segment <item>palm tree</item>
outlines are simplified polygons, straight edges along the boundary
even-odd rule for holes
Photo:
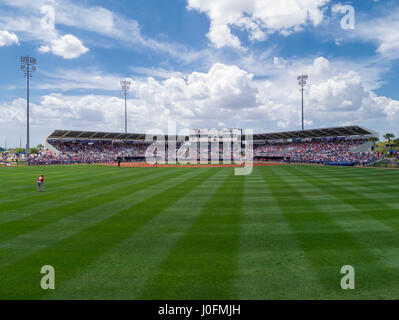
[[[379,140],[379,138],[374,136],[370,137],[368,140],[371,142],[373,142],[373,150],[375,153],[375,148],[376,144]]]
[[[390,151],[392,151],[391,139],[395,138],[395,135],[392,133],[386,133],[384,136],[384,138],[388,140],[388,144],[390,145]]]

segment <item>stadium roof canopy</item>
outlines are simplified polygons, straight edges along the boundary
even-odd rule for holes
[[[122,133],[106,132],[84,131],[60,130],[54,130],[46,139],[75,139],[79,140],[80,139],[85,140],[83,139],[91,140],[89,139],[97,140],[95,139],[102,140],[145,140],[145,134],[131,133]]]
[[[7,151],[7,150],[1,147],[0,148],[0,152]]]
[[[254,134],[253,140],[278,140],[282,139],[313,138],[331,137],[350,136],[378,136],[378,133],[359,126],[344,126],[346,127],[325,128],[300,131],[294,131],[271,133],[266,133]],[[145,134],[135,133],[124,133],[106,132],[86,131],[64,130],[54,130],[46,139],[65,139],[88,140],[134,140],[139,141],[145,140]]]
[[[258,134],[254,134],[253,140],[270,140],[291,139],[295,139],[302,138],[300,139],[311,138],[336,137],[361,136],[378,136],[378,133],[362,127],[354,125],[356,126],[349,126],[329,128],[325,128],[317,129],[282,132],[272,133]]]

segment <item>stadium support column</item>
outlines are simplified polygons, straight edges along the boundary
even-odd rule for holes
[[[302,85],[301,93],[302,99],[302,122],[301,120],[302,126],[302,132],[304,129],[304,101],[303,97],[304,93],[303,95],[304,90],[303,87],[303,82]]]
[[[29,154],[30,150],[30,144],[29,117],[29,91],[30,77],[32,77],[32,73],[36,70],[36,66],[35,66],[37,62],[36,59],[28,56],[22,56],[20,59],[20,70],[24,72],[24,74],[27,79],[27,134],[26,149],[25,151],[27,156]]]
[[[124,80],[120,82],[123,92],[124,90],[125,106],[125,133],[127,133],[127,92],[128,92],[130,88],[131,82],[126,80]]]
[[[307,83],[308,75],[303,75],[303,74],[297,77],[298,83],[300,87],[300,89],[302,96],[302,122],[302,132],[304,129],[304,93],[305,87]]]
[[[29,114],[30,116],[29,109],[29,99],[30,101],[29,92],[29,71],[28,71],[27,80],[27,133],[26,150],[26,155],[29,155],[30,151],[30,130],[29,125],[30,121]],[[28,70],[29,70],[29,61],[28,63]]]
[[[127,133],[127,93],[125,89],[124,93],[125,103],[125,133]]]

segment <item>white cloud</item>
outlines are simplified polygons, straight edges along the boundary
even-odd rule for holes
[[[241,107],[251,108],[256,106],[256,99],[257,89],[251,85],[252,75],[234,66],[228,66],[221,64],[216,64],[206,73],[195,72],[185,77],[174,76],[165,80],[157,80],[150,78],[135,81],[132,86],[132,92],[128,101],[129,126],[131,130],[144,132],[151,128],[166,128],[168,119],[177,119],[180,126],[195,126],[214,125],[235,117]],[[53,93],[42,97],[40,102],[32,103],[32,112],[31,117],[33,132],[43,137],[53,129],[64,128],[94,130],[117,131],[123,128],[123,96],[118,97],[99,95],[72,96]],[[22,127],[25,117],[25,99],[19,99],[6,104],[0,105],[0,119],[7,119],[4,125],[12,128]],[[99,85],[105,81],[112,85],[115,90],[119,89],[116,80],[121,78],[96,74],[92,76],[86,74],[82,81],[94,86]],[[68,76],[75,78],[76,73]]]
[[[89,95],[81,96],[66,96],[54,93],[48,95],[42,96],[40,103],[31,103],[31,123],[33,127],[39,127],[43,126],[47,131],[58,127],[71,128],[81,128],[85,126],[88,128],[105,128],[104,126],[112,127],[118,114],[112,109],[118,105],[122,108],[122,100],[114,97]],[[15,122],[13,121],[23,122],[25,118],[26,99],[17,99],[8,104],[0,105],[0,119],[6,119],[5,124]]]
[[[41,71],[41,72],[48,80],[36,84],[36,88],[44,90],[53,90],[57,89],[62,91],[66,91],[75,89],[104,90],[120,90],[120,84],[121,76],[109,74],[103,74],[95,69],[90,68],[88,69],[58,69],[51,71],[53,72]]]
[[[299,30],[309,22],[316,26],[322,22],[323,18],[323,7],[331,0],[287,0],[283,1],[267,0],[260,1],[252,0],[187,0],[188,4],[188,9],[195,10],[206,13],[209,17],[211,22],[208,37],[213,45],[217,48],[228,46],[236,48],[241,48],[241,43],[238,37],[231,32],[233,27],[239,28],[247,31],[251,40],[264,40],[268,34],[276,32],[286,35]]]
[[[42,45],[44,46],[40,46],[38,49],[39,52],[42,53],[47,53],[51,51],[51,48],[48,46]]]
[[[43,29],[41,26],[41,20],[43,17],[41,10],[44,5],[54,7],[55,13],[55,26],[66,26],[94,33],[112,41],[117,41],[122,45],[131,47],[134,50],[147,49],[156,52],[165,53],[174,57],[180,61],[187,63],[202,57],[208,55],[208,50],[192,50],[183,45],[168,42],[146,37],[141,32],[139,23],[135,20],[131,19],[100,6],[87,5],[81,2],[66,0],[51,1],[49,0],[37,0],[28,2],[25,0],[2,0],[4,4],[17,9],[13,11],[12,16],[4,15],[0,15],[0,28],[20,32],[25,40],[31,40],[43,42],[38,52],[52,51],[46,48],[52,48],[52,42],[61,39],[59,32],[56,28],[52,29]]]
[[[8,32],[7,30],[0,30],[0,47],[5,46],[10,46],[14,44],[19,44],[19,40],[16,34],[12,32]]]
[[[11,103],[0,104],[0,121],[3,125],[8,123],[11,122],[23,122],[25,117],[26,100],[21,98],[13,100]]]
[[[305,118],[312,128],[318,127],[344,125],[349,123],[362,125],[377,130],[383,130],[387,127],[399,129],[391,113],[397,112],[395,107],[399,102],[385,97],[378,96],[368,88],[367,83],[359,73],[354,70],[343,67],[338,63],[331,62],[323,57],[315,58],[311,63],[283,62],[285,72],[270,80],[258,82],[259,92],[258,99],[260,106],[248,113],[248,119],[254,119],[262,113],[274,121],[280,121],[281,129],[289,128],[294,129],[299,127],[300,122],[300,93],[295,79],[298,74],[304,73],[309,75],[309,81],[305,93]],[[396,119],[399,114],[395,113]]]
[[[135,67],[131,69],[134,73],[142,75],[147,76],[164,79],[172,77],[183,77],[184,75],[182,72],[164,69],[165,68],[157,68],[151,67],[153,68],[141,67]]]
[[[383,17],[369,21],[359,26],[359,32],[361,36],[372,41],[376,42],[378,46],[376,51],[384,56],[388,56],[399,57],[399,10],[396,10]]]
[[[298,61],[292,62],[280,58],[272,59],[270,66],[276,64],[277,71],[271,70],[272,77],[266,80],[254,79],[252,74],[238,67],[216,63],[206,73],[196,72],[186,75],[175,75],[163,80],[135,78],[128,103],[129,129],[136,132],[145,132],[152,127],[166,130],[168,120],[176,120],[180,128],[206,127],[215,128],[220,126],[251,128],[258,132],[266,132],[298,129],[300,125],[300,94],[296,81],[297,74],[304,73],[309,74],[309,83],[305,92],[305,124],[307,128],[312,128],[353,124],[358,124],[380,132],[399,130],[399,101],[378,95],[368,88],[362,74],[323,57],[319,57],[309,62]],[[69,129],[119,131],[123,126],[123,96],[92,95],[72,96],[53,93],[43,96],[39,102],[32,104],[32,125],[37,136],[43,137],[53,129]],[[7,132],[23,126],[25,119],[25,99],[18,99],[9,103],[0,105],[0,118]],[[119,90],[118,76],[81,71],[82,83],[98,88],[105,83],[113,90]],[[62,82],[79,76],[74,72],[66,75]],[[276,72],[282,68],[286,72]]]
[[[358,14],[354,31],[334,29],[334,36],[339,45],[341,45],[343,41],[347,40],[354,41],[366,41],[375,44],[377,53],[386,61],[386,58],[393,59],[399,58],[399,9],[397,8],[390,10],[386,9],[379,14],[367,15],[363,14],[363,15]],[[334,7],[339,9],[339,5]]]
[[[58,39],[52,40],[50,47],[45,46],[40,49],[42,52],[46,52],[50,51],[56,55],[61,56],[65,59],[75,59],[89,51],[83,44],[79,39],[72,35],[66,34]]]
[[[206,73],[194,72],[187,76],[187,78],[175,77],[160,81],[150,78],[134,87],[137,95],[140,100],[144,101],[146,105],[155,105],[161,107],[169,116],[179,118],[185,122],[194,124],[199,122],[203,125],[207,122],[211,123],[232,118],[242,108],[252,108],[256,106],[256,98],[257,90],[251,83],[254,76],[235,66],[228,66],[217,63]]]

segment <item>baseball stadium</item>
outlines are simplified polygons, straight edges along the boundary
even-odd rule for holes
[[[141,319],[172,319],[193,318],[203,312],[201,319],[244,318],[256,319],[271,312],[269,305],[276,304],[278,314],[305,306],[306,317],[319,314],[312,306],[322,304],[324,313],[348,314],[339,307],[360,300],[399,300],[399,1],[386,0],[278,0],[180,0],[176,1],[36,0],[0,0],[0,211],[0,304],[9,306],[15,317],[21,309],[33,317],[32,308],[39,308],[40,316],[73,313],[72,317],[83,315],[72,307],[85,304],[91,318],[98,305],[110,307],[112,317],[125,306],[129,315]],[[248,317],[249,311],[258,311],[258,316]]]
[[[170,136],[158,137],[168,151],[172,142],[181,149],[189,143],[196,151],[200,144],[206,144],[205,161],[200,157],[185,157],[186,162],[154,161],[160,153],[155,151],[152,161],[146,161],[146,151],[157,142],[147,140],[145,134],[56,130],[45,138],[45,151],[19,160],[9,159],[5,167],[1,168],[0,267],[4,276],[0,278],[0,297],[8,299],[308,299],[396,299],[399,293],[398,270],[394,267],[399,255],[397,250],[399,170],[375,166],[383,159],[374,149],[371,137],[379,137],[377,132],[355,125],[342,127],[286,132],[253,134],[252,153],[243,151],[248,144],[245,137],[237,143],[233,130],[227,130],[228,136],[200,135],[200,129],[192,130],[189,136]],[[56,271],[57,290],[45,291],[38,285],[38,274],[29,271],[39,269],[44,265],[52,265]],[[356,290],[343,290],[340,284],[342,267],[350,265],[356,269]],[[34,180],[42,173],[45,179],[44,192],[35,192]],[[234,170],[248,164],[253,166],[249,175],[236,174]],[[225,163],[219,157],[227,144],[230,163]],[[218,158],[213,162],[211,146],[216,140]]]

